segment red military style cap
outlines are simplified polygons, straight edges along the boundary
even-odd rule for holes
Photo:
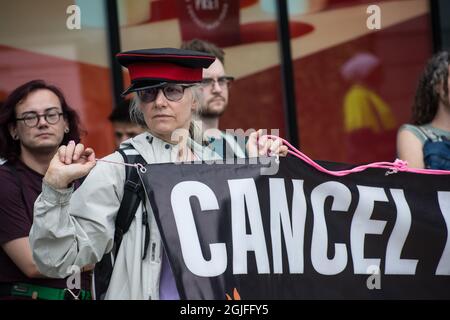
[[[168,83],[197,83],[202,81],[202,69],[207,68],[215,61],[215,56],[204,53],[190,50],[185,50],[173,48],[159,48],[157,49],[147,49],[122,52],[116,55],[120,64],[128,69],[131,81],[131,85],[121,94],[124,95],[138,90],[155,87],[162,86]]]

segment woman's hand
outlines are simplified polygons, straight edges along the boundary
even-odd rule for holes
[[[275,140],[266,136],[263,136],[263,130],[261,129],[257,131],[250,134],[246,147],[249,157],[268,156],[278,155],[281,156],[286,156],[288,152],[288,148],[282,142],[280,138],[275,139]]]
[[[67,188],[70,183],[79,178],[86,176],[95,165],[96,163],[94,150],[90,148],[85,148],[83,144],[77,144],[76,146],[74,141],[70,141],[67,146],[61,146],[51,161],[44,178],[45,181],[51,186],[58,189]]]

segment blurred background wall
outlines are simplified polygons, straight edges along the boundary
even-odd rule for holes
[[[248,128],[280,129],[280,135],[298,143],[303,151],[314,159],[353,163],[395,159],[395,133],[400,125],[408,121],[418,75],[433,51],[449,47],[449,32],[450,10],[448,1],[410,0],[385,1],[343,0],[297,0],[281,1],[287,8],[287,16],[283,17],[275,0],[76,0],[18,0],[12,1],[0,0],[0,101],[17,86],[32,79],[44,79],[59,86],[65,93],[69,102],[80,114],[87,134],[82,141],[95,148],[100,157],[114,150],[112,129],[107,117],[118,101],[121,89],[129,84],[128,76],[112,58],[117,51],[157,47],[179,47],[182,41],[200,37],[215,43],[225,50],[225,66],[228,74],[237,78],[232,86],[230,104],[220,122],[221,128]],[[81,28],[71,30],[65,25],[70,15],[66,10],[70,5],[78,5],[81,13]],[[366,24],[371,15],[367,11],[368,6],[376,4],[380,10],[381,28],[372,30]],[[287,80],[294,90],[285,91]],[[363,100],[366,95],[377,97],[370,101]],[[285,22],[287,29],[279,28]],[[290,67],[289,73],[281,68]]]

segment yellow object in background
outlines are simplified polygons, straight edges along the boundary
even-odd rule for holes
[[[384,131],[394,129],[396,122],[395,118],[389,107],[378,94],[360,84],[355,84],[349,90],[344,99],[344,121],[345,131],[349,133],[359,129],[370,129],[374,132],[378,133]]]

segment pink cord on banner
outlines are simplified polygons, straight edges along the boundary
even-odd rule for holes
[[[321,166],[304,154],[297,149],[284,139],[277,136],[271,135],[266,135],[266,137],[273,139],[281,139],[284,145],[288,146],[288,152],[312,166],[316,169],[320,171],[331,175],[338,176],[344,176],[349,174],[363,171],[369,168],[375,168],[390,169],[386,172],[386,176],[387,175],[399,172],[409,172],[422,174],[443,175],[449,175],[450,171],[445,170],[423,169],[409,168],[407,162],[399,159],[397,159],[393,162],[377,162],[358,166],[354,168],[347,170],[343,170],[331,171]]]
[[[132,164],[128,163],[118,162],[102,159],[97,159],[97,158],[94,160],[108,163],[122,165],[127,166],[134,167],[140,171],[140,172],[145,173],[147,170],[142,164],[138,163]]]
[[[312,166],[319,171],[335,176],[344,176],[349,174],[363,171],[369,168],[377,168],[388,169],[385,175],[387,175],[399,172],[409,172],[422,174],[441,175],[449,175],[450,171],[445,170],[423,169],[409,168],[406,161],[397,159],[393,162],[376,162],[364,165],[361,165],[348,170],[343,170],[331,171],[319,165],[313,160],[297,149],[284,139],[280,137],[272,135],[267,135],[263,136],[273,139],[280,139],[288,148],[288,153],[302,160]],[[138,163],[132,164],[101,159],[96,159],[94,160],[114,164],[134,167],[144,174],[148,170],[142,164]]]

